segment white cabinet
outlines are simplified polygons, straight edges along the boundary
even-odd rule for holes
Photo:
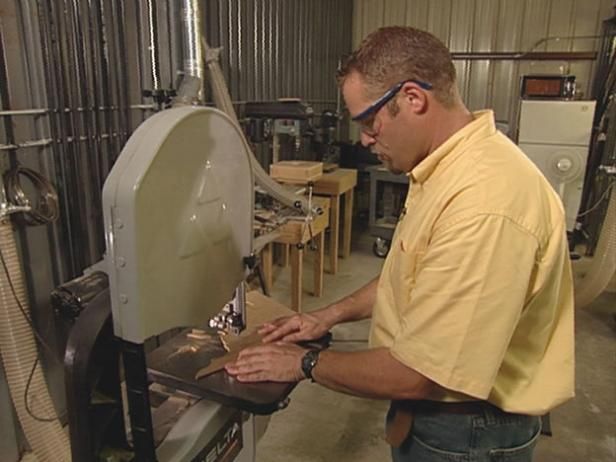
[[[568,231],[573,230],[581,199],[585,172],[592,130],[592,125],[595,108],[595,101],[526,100],[522,100],[520,114],[518,144],[525,153],[540,169],[560,196],[565,208]]]

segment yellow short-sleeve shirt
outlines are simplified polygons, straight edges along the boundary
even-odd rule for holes
[[[486,399],[506,411],[527,414],[541,414],[574,396],[574,316],[573,287],[562,203],[543,175],[515,144],[496,130],[492,110],[474,113],[475,120],[456,133],[410,172],[411,185],[403,214],[398,224],[379,280],[370,336],[371,347],[387,347],[395,358],[443,387],[429,398],[444,401]]]

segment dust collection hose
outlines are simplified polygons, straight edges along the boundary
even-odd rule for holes
[[[5,216],[0,221],[0,248],[3,259],[3,266],[0,270],[0,352],[12,400],[22,428],[33,454],[25,456],[24,460],[37,460],[47,462],[67,462],[71,460],[68,438],[57,417],[40,363],[33,371],[26,404],[26,389],[32,367],[38,356],[37,346],[30,323],[25,317],[30,315],[20,260],[14,236],[13,226],[9,218]]]
[[[210,82],[216,107],[226,113],[238,127],[242,137],[243,142],[250,154],[250,160],[257,184],[264,188],[271,196],[283,204],[292,207],[299,208],[306,214],[311,213],[320,214],[321,211],[316,206],[311,212],[308,203],[305,198],[296,196],[283,188],[268,175],[255,158],[243,131],[239,126],[239,122],[221,69],[219,63],[219,57],[220,49],[212,49],[203,37],[202,39],[202,45],[205,51],[205,61],[210,73]]]
[[[616,187],[612,185],[605,219],[601,231],[595,252],[587,272],[581,281],[575,286],[575,306],[578,308],[583,308],[589,305],[598,296],[605,290],[616,271]]]
[[[24,454],[20,460],[20,462],[38,462],[39,460],[33,453],[29,452],[25,454]]]

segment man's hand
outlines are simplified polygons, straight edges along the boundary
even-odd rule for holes
[[[260,382],[264,381],[285,382],[298,382],[305,378],[301,368],[302,359],[307,350],[293,344],[289,344],[280,342],[274,344],[252,347],[241,351],[236,362],[225,365],[226,371],[231,375],[235,376],[238,381],[243,382]]]
[[[278,341],[293,343],[318,339],[327,333],[333,324],[327,321],[325,316],[321,311],[308,314],[301,314],[279,318],[269,323],[264,324],[259,330],[259,334],[263,335],[263,343],[268,343]]]
[[[375,300],[378,281],[378,277],[347,297],[322,309],[306,314],[301,314],[280,318],[272,322],[264,324],[258,331],[263,337],[263,342],[268,343],[278,341],[293,343],[318,339],[326,334],[336,324],[345,322],[356,321],[370,317]]]

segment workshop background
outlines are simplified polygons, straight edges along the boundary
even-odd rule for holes
[[[33,320],[59,359],[63,353],[68,327],[57,321],[50,303],[50,292],[101,259],[104,244],[101,197],[102,184],[127,139],[139,124],[158,110],[152,95],[176,90],[182,64],[181,33],[178,24],[179,2],[148,0],[0,0],[0,159],[2,172],[19,165],[35,170],[57,187],[59,195],[59,220],[42,226],[18,226],[17,235]],[[575,74],[578,97],[594,98],[593,85],[601,61],[602,35],[613,12],[614,0],[203,0],[202,5],[204,33],[211,47],[222,47],[221,64],[234,104],[242,120],[247,104],[296,97],[311,108],[318,119],[325,113],[344,114],[334,76],[340,61],[370,32],[383,25],[408,25],[428,30],[445,42],[453,52],[462,95],[470,109],[493,108],[501,128],[516,137],[520,104],[520,77],[530,74]],[[315,386],[302,383],[288,410],[275,414],[256,454],[262,462],[297,461],[387,460],[387,447],[377,434],[382,425],[385,406],[329,393]],[[540,461],[616,461],[616,412],[613,400],[615,343],[613,319],[604,315],[616,303],[613,294],[604,296],[597,317],[584,311],[579,322],[589,329],[580,334],[578,345],[590,351],[579,356],[578,382],[593,381],[577,398],[587,407],[562,416],[567,428],[556,426],[553,447],[541,452]],[[372,238],[367,232],[368,180],[360,175],[356,203],[353,254],[342,262],[338,276],[326,275],[324,296],[319,299],[306,296],[305,311],[327,304],[377,275],[383,260],[372,254]],[[0,368],[0,461],[19,461],[27,447],[13,407],[2,368]],[[63,369],[50,351],[41,350],[42,362],[53,401],[61,420],[66,421]],[[335,160],[348,159],[347,153],[363,155],[353,144],[358,134],[344,117],[336,122],[336,142],[329,142],[327,153]],[[333,333],[343,349],[365,346],[366,328],[364,323],[356,329],[344,328]],[[288,276],[281,273],[273,296],[288,299]],[[253,146],[265,163],[271,139],[256,139]],[[585,190],[584,202],[592,205],[599,195]],[[562,52],[560,59],[541,57],[542,52]],[[314,425],[324,430],[316,439],[308,435]],[[581,442],[573,429],[588,427]],[[306,153],[312,144],[303,138],[301,152]],[[362,428],[363,419],[374,419]]]

